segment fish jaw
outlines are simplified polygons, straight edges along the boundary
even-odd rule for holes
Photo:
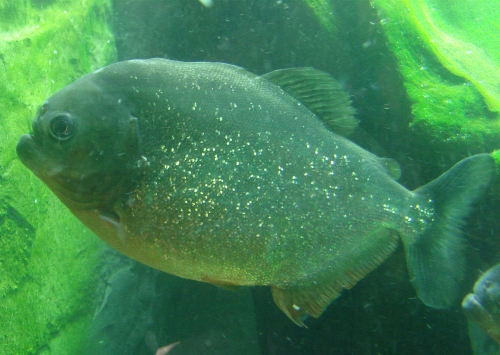
[[[16,147],[16,151],[22,163],[29,169],[53,191],[57,195],[59,199],[69,207],[77,207],[85,209],[94,208],[95,202],[89,200],[79,199],[78,196],[82,196],[87,199],[88,194],[75,194],[72,187],[79,184],[71,182],[74,181],[67,173],[67,166],[61,161],[50,155],[45,154],[43,149],[34,136],[25,134],[20,138]]]
[[[64,165],[61,163],[47,158],[34,136],[25,134],[20,138],[16,147],[16,152],[22,163],[57,194],[66,195],[56,185],[53,181],[57,178],[58,174],[64,171]]]
[[[38,147],[32,135],[25,134],[20,138],[16,147],[16,152],[22,163],[36,175],[39,176],[40,172],[40,167],[43,166],[45,160]]]

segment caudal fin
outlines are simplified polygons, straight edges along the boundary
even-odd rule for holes
[[[489,154],[481,154],[464,159],[438,178],[414,191],[417,199],[433,200],[435,211],[434,220],[422,235],[409,239],[403,237],[410,279],[419,297],[426,305],[436,308],[446,308],[452,305],[459,294],[459,286],[464,274],[465,265],[464,242],[461,229],[474,204],[484,196],[495,174],[495,162]]]

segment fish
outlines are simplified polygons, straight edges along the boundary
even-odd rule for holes
[[[475,323],[498,344],[500,344],[500,314],[498,306],[500,303],[500,264],[496,264],[485,272],[476,282],[473,289],[473,293],[469,293],[462,302],[462,309],[469,320]]]
[[[345,138],[357,125],[349,96],[330,74],[310,68],[281,69],[260,76],[230,64],[207,62],[185,62],[163,59],[147,59],[118,62],[97,70],[75,81],[49,97],[39,108],[32,123],[32,132],[21,137],[16,148],[19,159],[54,192],[73,214],[100,238],[123,254],[152,267],[171,274],[228,288],[239,286],[270,286],[276,305],[300,327],[308,317],[319,317],[331,302],[386,260],[402,241],[410,279],[419,298],[429,307],[448,308],[457,300],[465,266],[463,226],[475,203],[484,196],[495,174],[495,162],[489,154],[479,154],[465,158],[440,177],[411,192],[396,181],[399,165],[391,159],[378,157]]]

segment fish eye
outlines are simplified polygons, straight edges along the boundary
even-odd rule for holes
[[[51,118],[49,123],[50,133],[54,138],[60,141],[66,140],[72,137],[75,129],[73,121],[68,114],[58,114]]]

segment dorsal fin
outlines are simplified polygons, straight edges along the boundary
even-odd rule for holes
[[[306,67],[304,68],[293,68],[276,70],[261,76],[280,87],[299,101],[310,110],[316,114],[325,124],[328,128],[336,133],[346,136],[350,135],[356,127],[358,122],[354,117],[355,110],[351,105],[351,101],[348,94],[343,90],[338,82],[330,75],[324,72],[311,68]]]

